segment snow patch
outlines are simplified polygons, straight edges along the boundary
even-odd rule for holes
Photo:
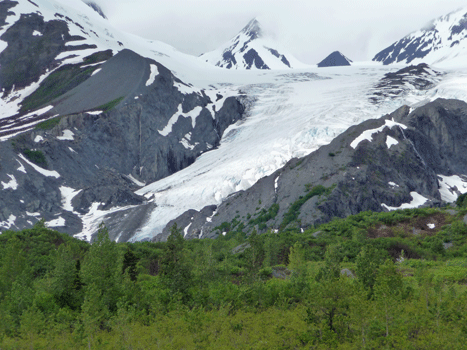
[[[0,40],[0,53],[4,51],[8,46],[8,43],[4,41]]]
[[[192,223],[188,224],[184,229],[184,236],[185,238],[188,233],[188,231],[190,227],[192,224]]]
[[[54,106],[53,105],[49,105],[49,106],[41,108],[41,109],[31,112],[22,117],[23,119],[26,118],[33,116],[39,116],[46,113],[47,112],[54,108]]]
[[[147,184],[140,181],[135,178],[130,174],[129,173],[128,177],[132,182],[141,187],[145,186]]]
[[[99,68],[94,71],[93,72],[91,75],[92,76],[96,75],[98,73],[103,69],[101,68]]]
[[[394,126],[398,126],[402,128],[403,129],[407,129],[407,126],[404,125],[396,122],[393,120],[385,120],[385,124],[379,128],[367,130],[365,131],[350,144],[351,147],[355,149],[358,145],[361,142],[365,140],[372,142],[372,135],[383,131],[386,127],[393,128]],[[388,148],[390,147],[389,145]]]
[[[449,176],[442,175],[438,174],[438,179],[440,187],[439,191],[441,196],[441,199],[446,202],[453,202],[457,200],[458,196],[458,192],[461,194],[467,193],[467,180],[457,175]]]
[[[429,223],[428,222],[427,226],[429,229],[433,229],[437,226],[435,224]]]
[[[67,140],[71,141],[74,140],[74,134],[71,130],[65,129],[67,130],[63,130],[63,135],[56,138],[59,140]]]
[[[81,66],[79,67],[82,69],[86,68],[100,65],[104,63],[105,62],[97,62],[99,63],[95,63]]]
[[[25,168],[22,163],[18,160],[17,161],[20,165],[19,169],[18,167],[17,170],[17,171],[24,172],[22,173],[27,173]]]
[[[184,138],[179,142],[187,149],[193,150],[199,143],[197,141],[194,145],[190,144],[191,133],[189,133],[184,136]]]
[[[2,182],[1,183],[3,187],[3,191],[4,190],[11,188],[12,190],[16,190],[18,188],[18,184],[14,176],[9,174],[6,175],[9,177],[10,177],[10,181],[8,183]]]
[[[34,213],[29,213],[31,212],[26,211],[26,215],[29,216],[35,217],[39,217],[42,215],[38,212]]]
[[[401,187],[399,185],[393,182],[388,182],[388,184],[392,187]]]
[[[95,115],[99,115],[103,113],[103,111],[90,111],[85,113],[88,113],[86,114]]]
[[[45,223],[46,226],[49,227],[61,227],[65,226],[66,222],[64,218],[60,217],[58,218]]]
[[[153,64],[151,64],[150,67],[151,73],[150,71],[150,76],[147,82],[146,81],[146,86],[149,86],[153,84],[157,75],[159,74],[157,66]]]
[[[34,30],[32,35],[35,36],[42,36],[44,35],[40,32],[36,30]]]
[[[74,212],[73,206],[72,205],[72,201],[75,196],[81,192],[81,188],[80,190],[76,190],[70,187],[64,186],[59,187],[61,194],[61,200],[62,208],[67,211]]]
[[[28,164],[32,167],[38,172],[43,175],[47,177],[52,177],[59,178],[60,176],[59,172],[47,170],[40,167],[26,159],[21,153],[19,156],[19,157]]]
[[[0,222],[0,227],[4,227],[5,229],[9,229],[13,226],[15,225],[16,218],[17,217],[12,214],[11,213],[7,221]]]
[[[163,135],[161,136],[166,136],[172,132],[172,128],[173,126],[178,120],[181,116],[192,119],[192,127],[195,128],[196,123],[196,119],[199,115],[202,110],[202,107],[198,106],[196,107],[192,110],[186,113],[183,113],[182,106],[182,104],[180,104],[176,113],[169,119],[168,124],[162,129],[164,130],[158,130],[159,134]]]
[[[391,146],[399,144],[398,143],[398,141],[390,136],[387,136],[386,143],[386,144],[389,150],[391,147]]]
[[[277,192],[278,186],[278,181],[280,176],[277,176],[275,180],[274,189],[275,187],[275,192]]]
[[[38,143],[44,140],[44,138],[42,136],[38,135],[37,135],[34,140],[34,142]]]
[[[124,207],[115,207],[109,210],[100,210],[99,206],[104,203],[97,202],[93,202],[90,207],[88,213],[84,215],[79,215],[79,216],[83,223],[83,227],[82,231],[78,234],[73,237],[80,239],[90,241],[93,233],[97,232],[99,226],[101,222],[103,222],[106,215],[125,210],[134,208],[138,205],[132,205]]]
[[[383,203],[380,205],[384,208],[390,211],[392,211],[402,209],[410,209],[417,208],[424,204],[429,200],[427,199],[416,192],[412,191],[414,192],[409,192],[412,197],[412,201],[409,203],[403,203],[401,206],[397,207],[391,207]]]
[[[77,153],[73,148],[69,147],[67,148],[73,153]]]

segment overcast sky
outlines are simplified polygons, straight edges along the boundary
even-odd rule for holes
[[[149,39],[155,39],[165,42],[186,53],[196,55],[212,50],[233,37],[254,17],[258,17],[268,31],[298,59],[305,63],[316,64],[333,51],[338,50],[354,61],[370,60],[375,54],[404,36],[426,25],[431,20],[463,7],[467,7],[466,0],[392,0],[388,1],[368,0],[180,0],[93,0],[101,6],[112,24],[124,30]]]

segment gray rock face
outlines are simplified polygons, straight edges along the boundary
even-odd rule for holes
[[[448,14],[432,21],[432,23],[416,32],[412,33],[408,35],[376,54],[372,61],[382,62],[385,65],[401,62],[408,64],[417,59],[429,59],[428,63],[433,63],[434,60],[438,61],[439,59],[444,60],[451,50],[456,50],[458,46],[462,46],[466,36],[467,30],[467,13],[462,9],[454,13]],[[430,60],[430,53],[442,50],[443,54]]]
[[[263,38],[263,31],[258,20],[253,19],[232,39],[225,45],[223,45],[223,52],[217,51],[210,52],[200,55],[207,61],[219,67],[230,69],[259,69],[268,70],[272,68],[264,62],[275,62],[284,68],[291,68],[290,61],[291,57],[287,58],[285,54],[280,52],[274,48],[264,46],[257,39]]]
[[[8,43],[7,48],[0,53],[0,86],[3,90],[3,97],[7,96],[14,86],[16,89],[25,87],[38,80],[40,76],[57,67],[60,63],[54,59],[59,54],[66,51],[81,50],[88,48],[95,48],[95,46],[89,45],[80,45],[66,46],[66,43],[78,41],[84,38],[70,35],[67,24],[64,20],[58,19],[45,22],[42,16],[36,13],[32,13],[25,15],[21,15],[20,19],[14,24],[2,35],[0,39]],[[7,2],[3,7],[7,7],[11,4],[17,4],[14,2]],[[43,35],[33,35],[34,30]]]
[[[84,1],[86,4],[99,14],[102,18],[107,19],[107,18],[102,9],[99,5],[92,1]]]
[[[233,194],[217,208],[216,214],[200,226],[192,222],[190,230],[203,231],[203,237],[216,237],[227,227],[244,225],[244,232],[250,232],[254,227],[261,232],[291,226],[305,228],[330,221],[335,217],[344,217],[367,210],[380,211],[412,202],[414,192],[426,199],[424,206],[438,206],[442,203],[437,174],[450,175],[467,173],[467,104],[461,101],[439,99],[411,112],[409,107],[405,106],[380,119],[366,121],[350,128],[327,145],[301,159],[294,159],[273,174],[260,180],[250,189]],[[318,191],[317,195],[311,196],[319,187],[323,186],[329,190]],[[190,217],[201,219],[202,215],[190,212]]]
[[[0,162],[0,180],[7,184],[13,175],[17,184],[14,189],[6,185],[0,189],[2,195],[0,201],[0,230],[11,228],[20,229],[29,227],[41,217],[62,231],[71,234],[80,233],[83,228],[83,221],[93,204],[100,210],[124,208],[105,217],[111,238],[123,241],[129,239],[144,221],[154,205],[133,192],[143,184],[158,180],[174,173],[193,163],[196,157],[218,145],[223,134],[228,126],[242,118],[244,108],[235,97],[226,98],[221,108],[216,110],[211,107],[214,102],[203,92],[186,93],[189,87],[180,89],[184,84],[167,69],[157,62],[142,57],[126,49],[97,65],[101,70],[67,92],[47,103],[55,107],[37,118],[47,119],[59,113],[56,125],[51,128],[34,128],[0,144],[0,154],[9,160]],[[17,131],[36,117],[27,117],[27,122],[23,121],[24,113],[2,120],[3,125],[9,125],[2,132],[6,135]],[[35,163],[45,171],[36,169],[21,158],[31,152],[44,157]],[[66,207],[64,187],[79,191]],[[183,115],[195,109],[199,110],[199,115],[192,118]],[[58,178],[43,175],[47,171],[57,171]],[[157,68],[157,74],[153,81],[149,80],[151,71]],[[24,165],[26,173],[15,170]],[[86,112],[100,110],[100,114]],[[42,84],[50,84],[47,78]]]
[[[338,51],[336,51],[332,53],[319,63],[318,62],[318,67],[324,67],[343,66],[350,66],[352,61],[346,57],[341,53]]]
[[[421,91],[430,89],[438,82],[441,80],[443,74],[430,68],[427,64],[423,63],[414,66],[408,66],[395,72],[387,73],[374,87],[374,91],[370,99],[373,103],[377,104],[388,99],[394,99],[404,95],[410,90],[409,86],[412,86]]]

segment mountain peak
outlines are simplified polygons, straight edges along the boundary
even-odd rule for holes
[[[261,69],[265,70],[274,69],[283,69],[303,67],[304,65],[299,62],[289,53],[281,47],[281,45],[265,35],[261,23],[255,17],[232,39],[217,49],[203,54],[199,57],[204,61],[219,67],[230,69]]]
[[[342,66],[350,66],[352,61],[345,56],[340,52],[339,51],[335,51],[328,55],[322,62],[318,63],[318,67],[323,67]]]
[[[467,8],[463,8],[440,17],[432,21],[421,29],[410,34],[378,53],[373,59],[373,61],[379,61],[386,65],[394,63],[416,64],[422,62],[430,64],[434,64],[446,61],[457,61],[463,63],[467,54],[466,43],[467,45]]]
[[[99,15],[105,19],[107,19],[107,18],[102,9],[98,4],[93,1],[84,1],[85,5],[86,4],[99,14]]]
[[[243,33],[248,36],[252,40],[254,40],[263,36],[263,30],[262,30],[260,22],[255,18],[254,17],[241,31],[241,33]]]

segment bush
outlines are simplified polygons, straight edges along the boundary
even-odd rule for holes
[[[467,207],[467,193],[466,193],[459,196],[456,201],[456,205],[463,208]]]
[[[56,117],[56,118],[49,119],[40,123],[37,124],[35,128],[37,129],[44,130],[49,130],[53,128],[57,125],[59,124],[61,118],[60,117]]]
[[[38,165],[44,166],[48,165],[47,164],[45,156],[42,151],[38,150],[34,151],[28,149],[24,149],[26,150],[23,150],[24,155],[32,162]]]

